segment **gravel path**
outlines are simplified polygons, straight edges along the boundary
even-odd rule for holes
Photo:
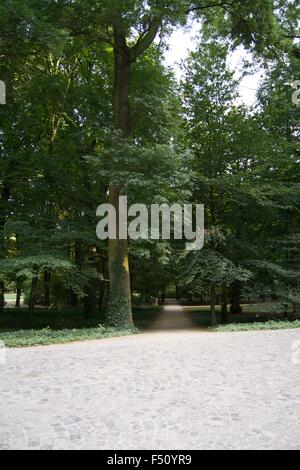
[[[176,301],[168,300],[165,305],[162,313],[152,325],[150,329],[154,332],[165,330],[195,330],[196,328],[186,314],[182,306],[178,305]]]
[[[160,332],[100,341],[24,349],[7,351],[6,365],[0,365],[0,449],[170,449],[300,449],[300,366],[292,363],[292,344],[300,339],[300,330],[267,332],[229,333],[205,333],[196,330],[172,331],[162,329]]]

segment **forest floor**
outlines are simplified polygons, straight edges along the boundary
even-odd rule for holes
[[[211,334],[192,327],[185,329],[172,328],[167,323],[170,311],[166,309],[165,313],[149,331],[143,334],[98,341],[20,349],[6,349],[0,357],[0,449],[104,449],[127,450],[158,449],[162,450],[195,449],[279,449],[300,450],[300,359],[296,347],[300,340],[300,330]]]

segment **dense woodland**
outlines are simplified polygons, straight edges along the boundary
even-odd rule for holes
[[[67,306],[82,309],[82,314],[90,319],[105,308],[107,324],[122,327],[132,324],[132,303],[141,303],[170,294],[211,304],[213,324],[216,304],[221,303],[224,323],[228,313],[240,313],[242,299],[273,299],[298,315],[300,308],[300,106],[292,102],[293,80],[300,80],[299,1],[277,0],[180,1],[156,0],[2,0],[0,6],[0,78],[7,87],[7,105],[0,105],[0,193],[0,316],[5,307],[4,293],[16,289],[19,308],[21,292],[25,293],[29,322],[33,317],[36,304],[58,309]],[[116,205],[120,194],[127,194],[130,203],[205,203],[206,237],[204,250],[187,253],[183,242],[110,240],[107,244],[96,238],[96,207],[108,201]],[[260,85],[256,105],[251,108],[238,104],[239,85],[230,69],[228,59],[235,48],[242,45],[252,53],[253,63],[245,63],[244,74],[251,73],[254,67],[264,68],[264,78]],[[164,55],[172,32],[192,21],[198,21],[199,33],[195,50],[182,65],[181,82],[165,64]]]

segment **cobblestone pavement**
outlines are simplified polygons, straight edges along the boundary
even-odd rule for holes
[[[196,330],[182,331],[174,330],[93,342],[15,350],[7,350],[7,365],[0,365],[0,449],[170,449],[300,449],[300,366],[292,363],[292,343],[300,340],[300,330],[269,332],[226,333],[205,333]]]

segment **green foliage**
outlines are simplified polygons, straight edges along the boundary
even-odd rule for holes
[[[37,271],[47,269],[64,271],[69,270],[74,268],[70,262],[50,256],[35,256],[21,257],[9,259],[0,262],[0,268],[2,272],[11,273],[15,273],[16,277],[31,279]]]
[[[191,260],[189,256],[187,260],[188,268],[188,272],[184,272],[183,279],[184,284],[189,284],[197,278],[205,282],[213,283],[221,285],[225,284],[229,286],[235,282],[235,281],[246,282],[252,277],[252,273],[247,270],[235,265],[221,254],[208,248],[202,250],[198,254],[193,256]]]

